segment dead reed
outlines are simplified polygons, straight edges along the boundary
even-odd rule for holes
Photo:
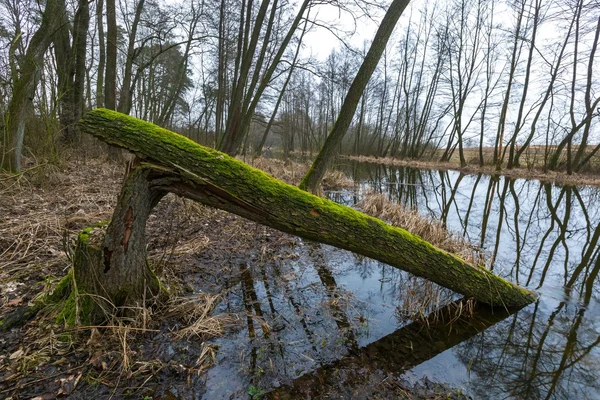
[[[249,164],[289,184],[298,185],[309,169],[311,163],[300,163],[289,160],[287,161],[261,157],[251,160],[246,160]],[[340,188],[353,186],[354,182],[340,171],[334,170],[328,170],[325,175],[322,184],[324,189]]]
[[[451,233],[437,220],[421,216],[416,210],[407,208],[402,205],[391,202],[385,195],[372,193],[367,195],[358,205],[365,213],[385,221],[395,226],[403,228],[442,249],[458,255],[466,261],[474,265],[484,265],[485,255],[479,248],[460,236]],[[436,313],[439,308],[452,300],[454,296],[453,292],[427,280],[410,276],[402,285],[400,305],[396,310],[396,316],[400,321],[413,320],[421,320],[426,321],[429,316]],[[467,309],[455,310],[463,314]],[[466,304],[473,305],[470,299]]]
[[[427,218],[420,215],[417,210],[407,208],[402,205],[391,202],[385,195],[372,193],[367,195],[358,203],[358,207],[365,213],[385,221],[395,226],[403,228],[442,249],[458,255],[466,261],[475,265],[480,265],[484,264],[484,254],[479,248],[460,236],[452,233],[447,230],[440,221],[431,218]]]

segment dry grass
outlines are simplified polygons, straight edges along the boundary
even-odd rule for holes
[[[438,220],[422,217],[417,211],[392,202],[383,194],[368,194],[358,205],[365,213],[385,221],[395,226],[403,228],[442,249],[458,255],[470,264],[485,265],[485,254],[479,248],[460,236],[451,233]],[[413,320],[426,320],[431,314],[435,315],[438,309],[453,299],[453,292],[427,280],[411,276],[407,281],[403,282],[400,305],[396,310],[396,316],[400,321]],[[458,316],[467,310],[461,309],[456,311]],[[472,307],[473,303],[470,299],[467,303]]]
[[[367,195],[357,204],[365,213],[385,221],[395,226],[403,228],[442,249],[458,255],[469,263],[476,265],[484,265],[484,253],[471,243],[462,237],[451,233],[444,227],[440,221],[421,216],[416,210],[407,208],[402,205],[391,202],[385,195],[372,193]]]
[[[175,295],[166,305],[146,304],[128,309],[127,318],[108,315],[108,321],[103,326],[81,326],[70,328],[56,322],[57,310],[45,310],[33,321],[0,341],[4,349],[0,353],[0,364],[4,370],[0,375],[0,399],[11,393],[25,393],[47,383],[55,395],[68,395],[80,383],[81,373],[90,365],[94,374],[85,378],[112,388],[141,379],[144,383],[166,365],[141,352],[145,341],[187,341],[191,335],[201,342],[222,334],[228,315],[211,316],[218,298],[201,294],[188,299]],[[19,176],[0,174],[0,306],[0,315],[5,315],[51,289],[71,268],[70,250],[80,229],[111,217],[123,177],[123,168],[96,158],[86,162],[70,161],[61,168],[46,165],[30,169]],[[185,278],[171,266],[205,248],[211,243],[202,232],[220,212],[168,195],[158,206],[148,222],[147,232],[152,263],[163,271],[157,273],[165,286],[176,288]],[[197,361],[183,367],[189,376],[203,372],[214,358],[214,349],[202,343],[202,353]],[[165,331],[164,326],[177,327],[173,332]],[[57,371],[48,375],[47,370]]]
[[[259,157],[251,160],[247,159],[243,161],[247,162],[250,165],[267,173],[291,185],[297,185],[301,180],[308,170],[309,166],[308,164],[299,163],[289,160],[286,162],[282,160]]]
[[[555,183],[561,185],[579,185],[600,186],[600,176],[593,174],[588,174],[576,173],[569,175],[564,172],[550,171],[545,171],[538,166],[534,166],[527,168],[522,167],[511,169],[504,169],[497,171],[495,167],[491,165],[480,166],[475,164],[469,164],[462,168],[458,162],[444,162],[389,158],[380,158],[368,156],[350,156],[346,158],[361,162],[425,169],[446,170],[456,170],[468,174],[502,175],[514,179],[534,179],[542,182]]]
[[[10,376],[4,378],[0,387],[0,398],[5,393],[26,391],[48,380],[56,396],[67,396],[74,391],[83,376],[88,384],[100,384],[116,390],[122,386],[129,387],[135,382],[137,392],[163,369],[174,369],[179,376],[187,377],[188,383],[192,376],[199,376],[215,362],[216,347],[206,343],[209,339],[223,334],[223,327],[229,323],[230,317],[226,315],[211,316],[218,296],[198,295],[191,298],[174,297],[164,306],[155,310],[148,306],[140,307],[135,317],[120,318],[113,316],[106,324],[99,326],[78,326],[74,328],[67,328],[51,324],[55,313],[39,318],[22,331],[21,346],[10,354],[3,367],[12,372]],[[181,341],[188,342],[193,338],[201,352],[193,362],[185,364],[175,364],[157,359],[155,354],[143,352],[144,347],[151,347],[156,343],[165,343]],[[163,329],[165,325],[171,325],[178,320],[180,328],[170,332]],[[48,367],[57,372],[53,376],[43,373]]]
[[[288,160],[287,162],[280,160],[261,157],[251,160],[244,160],[254,167],[264,171],[280,180],[292,185],[298,185],[310,168],[310,163],[300,163]],[[328,170],[323,178],[322,185],[324,189],[328,189],[350,187],[354,185],[353,181],[341,172],[336,170]]]
[[[0,313],[20,299],[25,304],[33,295],[41,290],[40,282],[47,282],[53,276],[62,276],[70,266],[66,251],[71,244],[70,239],[82,228],[96,222],[110,217],[120,183],[115,167],[108,166],[97,160],[92,160],[85,166],[75,163],[69,164],[65,170],[47,166],[18,176],[0,175],[0,214],[2,218],[0,225]],[[90,187],[84,183],[90,181],[92,176],[96,183]],[[15,290],[15,286],[25,285],[28,290]]]
[[[212,315],[213,311],[219,300],[219,296],[201,293],[190,297],[175,297],[171,298],[166,311],[167,315],[172,315],[177,316],[183,320],[186,326],[173,332],[176,338],[180,339],[185,338],[197,337],[201,338],[221,336],[223,332],[223,326],[230,321],[231,317],[223,315],[217,316]]]

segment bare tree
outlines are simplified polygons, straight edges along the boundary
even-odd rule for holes
[[[32,37],[19,67],[19,71],[15,74],[12,91],[12,95],[7,108],[8,117],[6,121],[5,131],[2,137],[2,156],[0,165],[3,170],[18,172],[21,170],[21,160],[25,130],[26,119],[31,109],[37,82],[37,77],[43,66],[45,53],[52,41],[59,24],[65,11],[60,0],[48,0],[44,9],[40,26]]]
[[[300,188],[314,192],[317,190],[328,167],[337,153],[342,140],[350,125],[363,92],[377,65],[400,16],[408,4],[409,0],[394,0],[390,5],[384,17],[381,22],[370,48],[346,96],[331,132],[313,164],[301,183]]]

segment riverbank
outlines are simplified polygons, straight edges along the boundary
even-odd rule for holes
[[[439,170],[454,170],[462,172],[465,174],[481,174],[493,176],[504,176],[514,179],[519,179],[538,180],[545,183],[554,183],[558,185],[579,186],[587,185],[590,186],[600,187],[600,176],[596,174],[587,174],[575,173],[570,175],[564,172],[546,171],[538,167],[524,168],[503,169],[499,171],[492,165],[488,165],[482,166],[469,164],[461,168],[460,163],[452,162],[425,161],[419,160],[411,160],[392,158],[382,158],[367,156],[345,156],[342,158],[360,162],[416,168],[420,169]]]

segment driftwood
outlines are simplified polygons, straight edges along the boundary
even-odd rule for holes
[[[458,257],[440,249],[403,229],[392,226],[353,209],[313,195],[278,180],[227,155],[200,145],[182,136],[143,121],[110,110],[98,109],[88,113],[80,123],[81,130],[112,145],[129,150],[141,160],[132,170],[122,189],[119,202],[105,235],[95,242],[86,235],[80,237],[74,271],[76,287],[80,293],[88,293],[114,307],[132,306],[159,291],[159,284],[146,263],[145,228],[147,215],[165,193],[170,192],[230,212],[290,234],[353,251],[430,280],[464,295],[494,306],[520,307],[535,300],[536,294],[503,279],[481,267],[470,265]]]

